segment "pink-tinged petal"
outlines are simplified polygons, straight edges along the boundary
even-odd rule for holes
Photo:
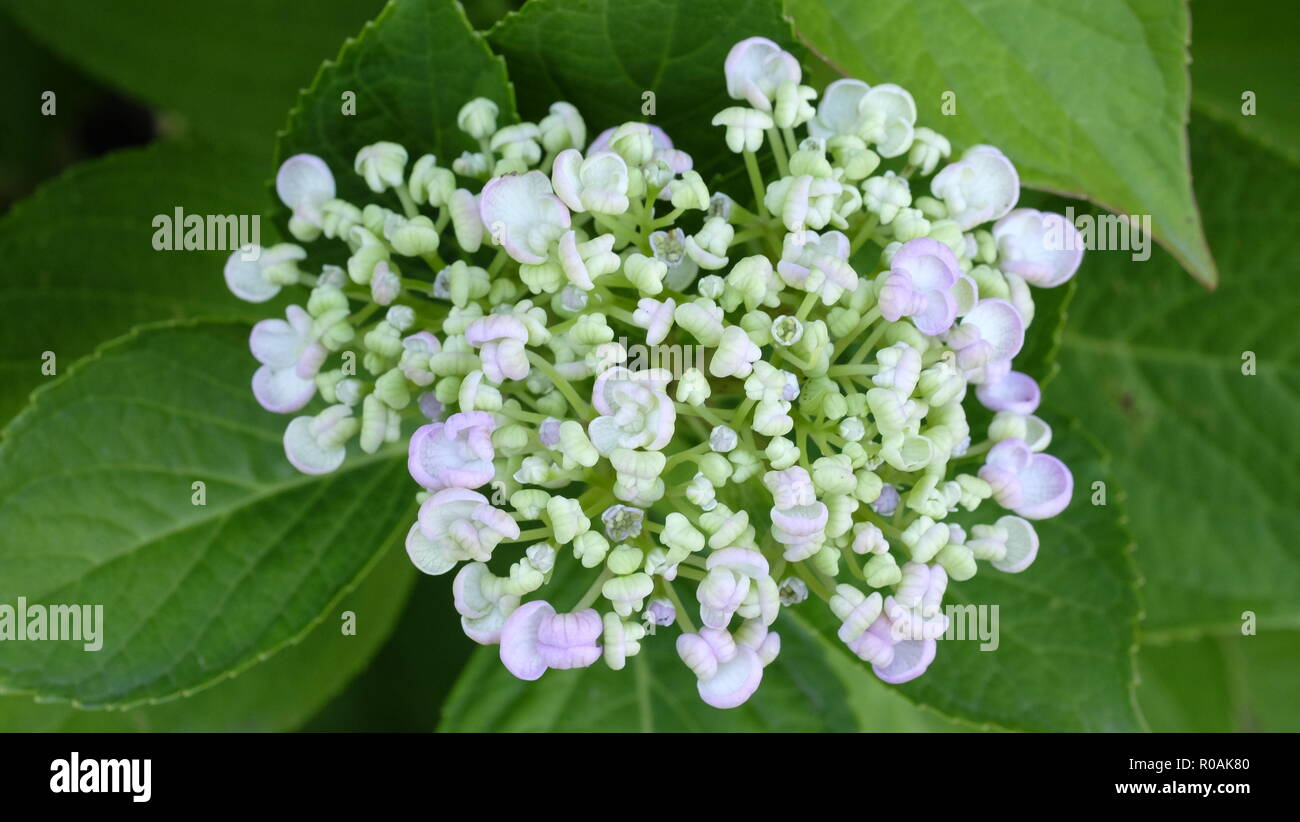
[[[957,314],[956,301],[947,290],[928,290],[921,295],[924,307],[920,312],[912,315],[912,319],[918,330],[929,336],[936,336],[945,332],[951,328]]]
[[[451,415],[446,422],[437,422],[422,426],[413,433],[408,447],[408,468],[413,480],[432,491],[450,487],[477,488],[491,481],[496,472],[492,462],[494,455],[490,437],[495,424],[488,412],[476,411]]]
[[[250,332],[249,345],[251,353],[259,363],[280,369],[290,368],[296,363],[302,347],[302,341],[298,334],[286,321],[278,319],[266,319],[256,323]]]
[[[1031,523],[1019,517],[1013,516],[1003,516],[997,521],[997,525],[1007,531],[1006,550],[1004,557],[991,563],[996,569],[1008,573],[1019,573],[1028,568],[1036,558],[1039,546],[1039,538]]]
[[[1022,416],[1031,414],[1038,408],[1041,398],[1041,393],[1038,383],[1031,377],[1020,372],[1013,371],[997,382],[985,382],[977,387],[977,398],[987,408],[994,411],[1009,411]]]
[[[1014,210],[997,222],[992,232],[999,249],[999,267],[1039,287],[1053,287],[1069,280],[1076,272],[1081,262],[1084,249],[1083,239],[1077,228],[1062,215],[1024,208]]]
[[[539,651],[548,667],[558,669],[582,668],[593,664],[600,656],[600,649],[596,643],[602,633],[603,627],[599,614],[592,608],[577,613],[555,614],[543,619],[538,628]]]
[[[292,367],[278,369],[268,365],[263,365],[256,370],[252,379],[252,391],[257,402],[265,409],[274,413],[289,413],[299,410],[307,404],[315,394],[316,384],[314,380],[299,378]]]
[[[314,379],[323,364],[328,357],[330,351],[318,342],[314,342],[307,345],[294,366],[295,374],[304,379]]]
[[[1010,510],[1016,510],[1024,497],[1018,474],[1010,470],[993,465],[987,464],[979,469],[978,476],[990,485],[993,499],[1001,506]]]
[[[924,639],[920,640],[904,640],[896,643],[893,647],[893,658],[886,666],[873,665],[873,671],[882,681],[892,684],[900,684],[913,680],[925,672],[936,656],[937,644],[935,639]]]
[[[539,264],[545,261],[548,243],[558,238],[562,232],[570,227],[570,213],[562,201],[553,194],[550,182],[542,172],[534,170],[521,175],[512,174],[494,178],[485,185],[479,196],[479,207],[482,223],[492,237],[496,239],[513,259],[520,263]]]
[[[512,613],[503,626],[500,639],[500,657],[507,670],[523,681],[535,681],[548,669],[539,647],[538,631],[546,618],[555,614],[555,610],[548,602],[538,600],[523,604]]]
[[[1007,470],[1016,474],[1023,472],[1028,466],[1033,455],[1032,451],[1024,441],[1018,438],[1010,438],[999,442],[992,447],[986,457],[986,464]]]
[[[980,337],[991,345],[990,361],[1009,361],[1020,351],[1024,343],[1025,327],[1020,314],[1010,302],[1000,299],[983,299],[962,319],[962,326],[970,325],[979,329]]]
[[[748,646],[735,646],[736,653],[732,658],[719,664],[714,675],[698,682],[698,690],[703,701],[715,708],[728,709],[741,705],[756,691],[762,679],[763,665],[756,651]]]
[[[434,575],[441,575],[451,570],[457,564],[441,548],[439,544],[423,536],[418,523],[413,523],[406,537],[405,546],[408,555],[415,567],[425,574]]]
[[[1011,510],[1029,519],[1043,519],[1056,516],[1069,504],[1073,489],[1073,477],[1067,466],[1057,458],[1046,454],[1035,454],[1025,471],[1020,474],[1022,497],[1020,504]]]
[[[951,249],[945,244],[931,238],[926,237],[914,239],[903,244],[894,254],[890,261],[891,270],[908,273],[916,290],[950,289],[961,272],[959,263]]]
[[[296,210],[301,203],[319,204],[335,197],[335,180],[328,166],[320,157],[309,154],[298,154],[286,159],[277,172],[275,183],[277,194],[282,202],[292,210]]]

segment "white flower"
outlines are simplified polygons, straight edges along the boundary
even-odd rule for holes
[[[725,138],[728,148],[735,153],[755,152],[761,147],[766,129],[772,128],[774,124],[771,115],[763,111],[742,107],[727,107],[714,116],[712,120],[712,126],[726,126]]]
[[[528,331],[524,322],[515,316],[503,314],[494,314],[472,321],[464,335],[469,344],[480,349],[480,359],[484,375],[494,383],[501,383],[504,379],[523,380],[528,376],[530,369],[524,346],[528,340]]]
[[[336,196],[335,180],[329,168],[320,157],[309,154],[299,154],[286,159],[278,171],[275,183],[277,194],[284,205],[292,211],[289,227],[294,237],[302,241],[310,241],[320,235],[323,222],[322,210],[325,203]]]
[[[479,196],[481,218],[491,237],[502,246],[513,259],[520,263],[539,264],[546,260],[550,247],[570,226],[570,213],[562,201],[553,194],[550,182],[542,172],[534,170],[522,175],[510,175],[494,178],[485,185]]]
[[[822,234],[812,231],[787,234],[783,245],[782,258],[777,266],[777,273],[787,285],[812,293],[819,293],[825,306],[833,304],[847,291],[853,291],[857,286],[858,278],[848,261],[850,246],[848,238],[840,231],[829,231]]]
[[[698,233],[685,239],[685,249],[688,256],[701,268],[707,270],[719,270],[727,264],[726,252],[734,236],[734,227],[728,222],[719,217],[708,217]]]
[[[541,158],[541,148],[537,141],[540,137],[540,132],[537,126],[531,123],[519,123],[500,128],[491,138],[489,147],[506,160],[521,160],[526,167],[537,164]]]
[[[906,152],[912,144],[914,126],[917,114],[915,103],[909,92],[894,84],[882,84],[870,88],[862,97],[858,105],[862,121],[859,137],[876,144],[876,151],[881,157],[888,158],[899,156]]]
[[[268,249],[255,248],[257,252],[255,257],[247,260],[245,250],[237,250],[231,253],[224,267],[224,277],[229,290],[237,297],[247,302],[260,303],[271,299],[279,293],[281,287],[296,282],[298,273],[296,262],[306,258],[306,251],[300,247],[292,244],[278,244]]]
[[[406,149],[401,145],[390,142],[378,142],[361,149],[356,156],[353,169],[364,178],[367,185],[373,192],[380,193],[389,188],[395,188],[403,184],[405,166],[408,158]]]
[[[898,176],[891,170],[883,175],[867,179],[863,184],[864,200],[867,209],[879,215],[881,225],[888,225],[893,221],[900,211],[910,205],[912,200],[907,180]]]
[[[662,449],[671,440],[674,430],[676,413],[673,403],[664,390],[672,376],[664,368],[637,372],[618,365],[597,375],[593,389],[592,404],[600,414],[590,424],[588,430],[591,441],[602,454],[609,454],[618,448],[656,450]]]
[[[465,488],[451,487],[434,492],[419,508],[418,531],[412,532],[424,541],[412,548],[412,542],[417,536],[408,535],[408,552],[413,554],[435,550],[441,551],[455,561],[472,560],[487,562],[497,544],[506,539],[517,539],[520,533],[519,527],[507,513],[492,506],[482,494]]]
[[[764,203],[772,213],[781,217],[783,223],[790,232],[798,233],[808,229],[820,230],[830,222],[842,193],[843,186],[839,181],[829,178],[814,178],[809,174],[783,178],[768,186],[764,196]]]
[[[461,107],[457,115],[457,126],[476,140],[488,139],[496,130],[496,123],[499,109],[496,103],[486,98],[479,97],[471,100]]]
[[[651,298],[643,298],[638,301],[638,307],[633,313],[633,321],[637,326],[646,330],[646,345],[657,345],[665,339],[672,325],[676,303],[671,297],[661,302]]]
[[[814,137],[825,139],[837,136],[857,136],[862,124],[862,116],[859,110],[859,103],[870,88],[867,84],[859,80],[848,78],[842,78],[831,83],[827,86],[818,104],[816,117],[808,124],[810,134]]]
[[[565,149],[555,158],[551,178],[556,195],[574,212],[586,211],[603,214],[618,215],[627,211],[629,204],[627,193],[629,185],[628,168],[622,157],[611,151],[601,152],[585,158],[575,149]]]
[[[1029,283],[1041,287],[1053,287],[1068,281],[1079,268],[1084,250],[1084,242],[1077,228],[1060,214],[1042,212],[1022,207],[1009,213],[995,224],[992,233],[998,247],[998,266],[1003,270],[1019,276]]]
[[[753,369],[753,364],[759,360],[762,355],[761,350],[749,337],[741,326],[730,325],[725,327],[709,365],[709,373],[716,377],[726,377],[731,376],[744,378],[749,376]]]
[[[946,138],[931,129],[925,127],[915,128],[913,144],[908,156],[909,163],[917,168],[918,172],[921,176],[927,176],[931,174],[941,159],[945,159],[951,154],[951,144]]]
[[[726,59],[724,68],[728,95],[733,99],[746,101],[753,107],[762,111],[770,111],[777,89],[787,83],[798,84],[801,78],[801,70],[797,60],[769,39],[760,37],[751,37],[737,43],[730,51]]]
[[[283,439],[286,456],[292,465],[303,473],[315,475],[328,473],[338,468],[345,459],[345,442],[359,430],[360,421],[351,416],[351,409],[344,405],[333,405],[314,417],[305,416],[294,418],[286,428]]]
[[[327,349],[311,337],[312,320],[309,314],[299,306],[291,305],[286,308],[286,320],[274,319],[263,320],[254,325],[250,335],[250,350],[261,365],[254,374],[252,384],[254,396],[263,408],[276,413],[288,413],[300,409],[314,396],[316,389],[315,377],[328,353]]]
[[[615,239],[612,234],[601,235],[589,241],[578,244],[576,231],[568,230],[561,235],[558,246],[559,257],[563,271],[571,284],[584,291],[590,291],[595,287],[593,279],[618,270],[621,260],[612,250]]]
[[[586,124],[577,108],[569,103],[561,101],[552,104],[549,109],[549,114],[538,123],[543,147],[550,152],[558,152],[570,148],[580,148],[586,144]]]
[[[976,145],[967,150],[959,161],[946,166],[931,180],[931,190],[935,197],[944,201],[949,211],[949,216],[963,231],[970,230],[981,223],[999,219],[1007,214],[1015,204],[1019,195],[1019,177],[1014,167],[1001,151],[989,145]]]

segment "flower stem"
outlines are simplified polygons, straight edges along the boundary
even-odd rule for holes
[[[754,152],[746,151],[743,154],[747,172],[755,195],[757,213],[765,220],[770,217],[764,199],[765,188],[763,184],[761,174]]]

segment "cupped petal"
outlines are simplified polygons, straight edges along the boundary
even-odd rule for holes
[[[1022,496],[1020,504],[1012,510],[1023,517],[1030,519],[1043,519],[1056,516],[1069,504],[1073,489],[1073,477],[1067,466],[1060,460],[1053,456],[1045,454],[1035,454],[1026,469],[1020,473]]]
[[[283,162],[277,173],[275,183],[276,191],[282,203],[292,210],[298,210],[299,206],[305,204],[320,204],[335,197],[336,189],[334,177],[328,166],[323,159],[315,155],[303,153],[292,156]]]
[[[1020,372],[1012,371],[999,381],[980,384],[976,391],[979,401],[987,408],[994,411],[1008,411],[1020,415],[1030,415],[1038,408],[1041,398],[1041,393],[1038,383],[1031,377]]]
[[[538,600],[526,603],[517,608],[507,619],[501,631],[500,644],[500,658],[507,669],[520,680],[533,681],[541,677],[548,667],[539,647],[539,630],[544,620],[555,615],[555,610],[548,602]]]
[[[1031,565],[1035,559],[1039,548],[1039,538],[1032,524],[1020,517],[1008,515],[1000,518],[996,524],[1007,532],[1007,538],[1005,544],[1006,552],[1002,558],[991,563],[998,570],[1008,573],[1020,573]]]
[[[439,575],[449,572],[457,562],[445,552],[443,543],[435,542],[424,537],[417,522],[412,524],[405,541],[405,547],[409,557],[417,569],[428,575]]]
[[[925,672],[936,657],[937,645],[935,638],[915,640],[904,640],[894,644],[892,660],[886,665],[873,665],[873,671],[882,681],[892,684],[900,684],[913,680]]]
[[[762,680],[763,664],[756,651],[748,646],[738,644],[735,648],[736,653],[731,659],[719,663],[713,676],[698,681],[698,690],[703,701],[715,708],[726,709],[737,707],[745,702],[757,689]]]
[[[981,300],[962,320],[962,325],[972,325],[979,329],[980,337],[991,346],[990,360],[1010,361],[1020,351],[1024,343],[1025,325],[1019,313],[1011,303],[1005,300],[993,298]]]
[[[305,474],[318,475],[330,473],[341,465],[345,457],[346,449],[341,445],[331,448],[323,448],[310,430],[312,417],[302,416],[292,420],[286,428],[283,439],[284,447],[287,459],[296,469]]]
[[[274,413],[289,413],[299,410],[307,404],[315,394],[316,386],[315,380],[299,377],[293,367],[279,368],[264,364],[256,370],[252,379],[252,391],[257,402],[265,409]]]

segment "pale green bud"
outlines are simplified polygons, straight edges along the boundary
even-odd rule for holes
[[[593,568],[603,563],[609,549],[609,542],[602,534],[593,530],[588,530],[576,536],[573,540],[574,555],[586,569]]]
[[[374,454],[384,442],[396,441],[400,433],[400,418],[395,411],[384,404],[374,393],[366,397],[362,404],[363,411],[361,424],[359,445],[365,453]]]
[[[471,100],[462,106],[457,115],[457,126],[476,140],[483,140],[492,136],[497,129],[496,125],[499,108],[495,102],[486,98],[480,97]]]
[[[708,399],[711,393],[711,387],[705,375],[698,368],[688,368],[678,380],[676,392],[676,401],[694,406],[698,406]]]
[[[624,544],[619,544],[609,554],[607,560],[607,566],[614,573],[621,576],[635,573],[640,569],[644,556],[642,551],[634,547]]]
[[[577,500],[559,496],[553,496],[547,501],[546,510],[556,542],[561,545],[567,544],[573,541],[575,537],[590,530],[590,521],[583,512]]]
[[[530,488],[517,491],[510,496],[509,501],[512,507],[524,518],[530,520],[539,520],[551,495],[540,489]]]
[[[662,292],[663,288],[662,281],[667,272],[667,265],[662,261],[634,252],[628,256],[623,265],[623,272],[627,279],[644,295],[653,296]]]
[[[375,384],[374,394],[389,407],[395,410],[402,410],[410,403],[410,393],[406,379],[400,369],[394,368],[377,377]]]
[[[892,554],[888,552],[874,555],[865,565],[863,569],[867,584],[874,588],[882,588],[897,584],[902,578],[901,570]]]
[[[790,467],[798,461],[799,455],[799,448],[787,438],[778,435],[770,440],[764,452],[772,469],[779,471]]]
[[[691,209],[700,210],[707,210],[710,202],[710,195],[699,173],[693,170],[688,170],[682,174],[681,179],[673,184],[671,201],[674,208],[687,210]]]

